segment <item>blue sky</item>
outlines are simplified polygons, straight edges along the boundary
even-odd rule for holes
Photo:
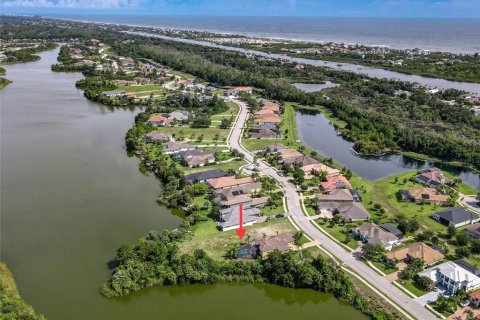
[[[2,13],[35,13],[39,14],[58,13],[83,14],[93,13],[98,14],[138,14],[216,16],[316,16],[351,17],[439,17],[462,18],[480,18],[480,0],[239,0],[147,0],[1,0]]]

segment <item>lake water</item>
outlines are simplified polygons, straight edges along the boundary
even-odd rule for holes
[[[369,45],[385,45],[393,48],[410,49],[418,47],[423,49],[456,52],[480,52],[480,19],[444,19],[394,18],[350,18],[306,17],[249,17],[234,16],[230,17],[212,16],[172,16],[150,15],[103,15],[60,14],[54,16],[80,20],[101,22],[184,29],[240,34],[256,37],[268,37],[299,40],[343,42],[352,44],[359,43]]]
[[[314,114],[297,112],[296,116],[298,132],[302,141],[309,147],[328,157],[332,157],[335,161],[348,168],[360,176],[368,180],[378,180],[396,174],[410,170],[417,170],[432,166],[438,167],[453,174],[468,184],[480,190],[480,175],[464,169],[443,164],[425,161],[398,154],[385,155],[380,157],[368,156],[361,156],[353,152],[352,148],[354,144],[337,135],[334,127],[324,115],[320,113]]]
[[[319,84],[299,83],[293,83],[292,85],[301,90],[305,92],[315,92],[320,91],[324,89],[338,86],[339,85],[330,81],[325,81],[325,83],[323,84]]]
[[[328,319],[367,319],[364,315],[347,305],[341,304],[330,295],[307,290],[293,290],[270,285],[223,284],[219,285],[151,288],[119,299],[106,299],[99,294],[99,288],[110,273],[106,265],[114,256],[116,250],[122,243],[131,243],[151,229],[175,228],[182,220],[155,202],[160,189],[156,178],[139,173],[137,159],[128,157],[124,149],[124,137],[139,109],[112,109],[88,101],[73,85],[82,75],[73,73],[52,73],[49,66],[56,61],[58,50],[41,53],[42,60],[31,63],[6,66],[8,79],[14,81],[0,92],[1,117],[1,260],[5,261],[13,273],[22,297],[50,320],[122,319],[224,319],[227,314],[229,319],[296,319],[300,313],[303,319],[318,319],[319,314]]]

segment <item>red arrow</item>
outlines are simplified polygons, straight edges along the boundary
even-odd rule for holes
[[[240,203],[239,208],[239,227],[236,231],[237,235],[241,241],[246,232],[244,228],[243,227],[243,205],[244,204]]]

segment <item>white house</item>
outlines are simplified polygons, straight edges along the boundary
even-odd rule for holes
[[[418,273],[419,276],[424,276],[429,278],[439,285],[445,288],[450,292],[454,293],[458,290],[463,288],[468,291],[480,287],[480,278],[471,272],[465,269],[459,265],[455,263],[450,261],[430,268]]]

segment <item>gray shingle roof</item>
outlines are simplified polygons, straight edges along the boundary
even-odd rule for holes
[[[474,213],[469,211],[462,207],[453,207],[455,208],[450,208],[445,210],[434,213],[436,215],[445,220],[450,222],[454,224],[457,224],[473,220],[474,219],[478,219],[478,215]]]

